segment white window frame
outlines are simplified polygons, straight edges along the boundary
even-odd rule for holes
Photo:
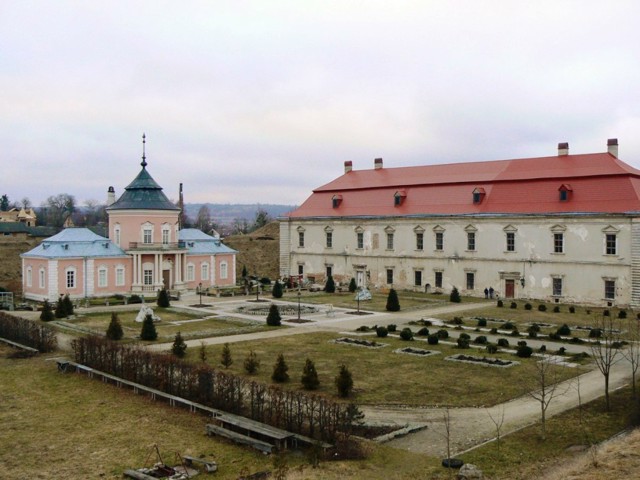
[[[108,270],[106,266],[100,266],[98,269],[98,287],[103,288],[108,286]]]
[[[114,229],[114,237],[115,243],[119,248],[121,244],[121,228],[119,224],[116,224],[115,228]]]
[[[74,267],[68,267],[65,271],[65,284],[67,289],[72,289],[76,288],[77,280],[76,272],[76,268]]]
[[[209,280],[209,265],[207,262],[203,262],[201,265],[201,280]]]
[[[220,279],[227,279],[228,277],[228,264],[226,261],[222,261],[221,263],[220,261]]]
[[[143,267],[143,285],[148,286],[153,285],[153,269]]]
[[[46,287],[46,272],[44,268],[42,266],[39,270],[39,288],[43,288],[42,289]]]
[[[186,280],[189,281],[195,281],[195,265],[192,263],[188,263],[186,267]]]
[[[126,271],[124,266],[122,265],[117,265],[115,271],[115,285],[118,286],[124,286],[125,284],[125,273]]]
[[[33,267],[29,266],[26,271],[26,283],[27,287],[32,287],[32,268]]]

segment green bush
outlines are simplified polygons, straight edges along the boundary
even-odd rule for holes
[[[478,327],[486,327],[487,325],[487,320],[484,318],[479,318],[477,324]]]
[[[326,283],[324,287],[324,291],[327,293],[335,293],[336,288],[335,283],[333,278],[330,274],[327,278]]]
[[[604,309],[606,310],[603,310],[603,316],[607,317],[610,316],[610,311],[608,309]]]
[[[422,327],[417,333],[418,336],[427,336],[427,338],[430,334],[429,329],[426,327]]]
[[[598,328],[591,328],[589,332],[589,338],[600,338],[602,335],[602,329]]]
[[[137,294],[133,294],[129,297],[128,302],[130,304],[139,304],[143,303],[143,302],[142,298],[138,295]]]
[[[271,377],[274,382],[279,383],[283,383],[288,381],[289,379],[288,371],[288,367],[282,353],[278,355],[277,360],[274,366],[273,372]]]
[[[571,335],[571,331],[567,324],[566,323],[559,327],[556,332],[558,336],[569,336]]]
[[[437,334],[431,334],[433,335],[429,335],[427,339],[429,345],[437,345],[439,342],[439,338]]]
[[[117,313],[113,312],[111,315],[111,320],[109,324],[108,328],[106,332],[106,337],[112,340],[117,341],[122,339],[124,334],[123,331],[122,326],[119,320]]]
[[[532,310],[532,306],[531,304],[527,302],[524,306],[525,310]]]
[[[353,293],[356,292],[357,288],[357,286],[355,278],[351,278],[348,288],[349,292]]]
[[[158,307],[163,308],[168,308],[170,305],[170,301],[169,296],[167,290],[164,288],[160,290],[159,289],[156,302]]]
[[[391,288],[388,295],[386,306],[386,310],[388,311],[395,312],[400,311],[400,306],[398,297],[397,293],[395,289]]]
[[[512,330],[510,335],[514,337],[519,337],[520,334],[518,329],[516,328],[515,328]]]
[[[461,349],[468,349],[469,347],[469,340],[464,338],[458,338],[457,341],[457,347]]]
[[[620,310],[618,313],[618,318],[621,319],[625,319],[627,318],[627,314],[626,310]]]
[[[456,316],[452,321],[453,324],[456,325],[463,325],[464,323],[462,317],[460,317]]]
[[[522,346],[526,346],[527,344],[527,342],[523,340],[519,341],[518,340],[517,344],[519,347]]]
[[[63,297],[60,297],[57,302],[56,304],[55,313],[55,318],[64,318],[67,316],[66,311],[64,304]]]
[[[307,358],[305,362],[301,379],[301,382],[305,390],[317,390],[320,384],[318,374],[315,367],[314,362]]]
[[[244,361],[244,369],[247,374],[251,375],[256,373],[260,365],[259,361],[256,354],[252,348],[248,354]]]
[[[512,322],[506,322],[505,324],[504,322],[502,329],[507,330],[512,330],[516,327],[515,326]]]
[[[400,338],[405,341],[412,341],[414,336],[412,330],[409,328],[404,328],[400,333]]]
[[[541,345],[539,349],[538,348],[539,353],[545,353],[547,349],[546,350],[546,345],[542,344],[544,345]]]
[[[42,311],[40,315],[40,320],[47,322],[54,320],[54,315],[52,307],[48,300],[44,300]]]
[[[557,305],[555,305],[553,309],[553,312],[556,313],[560,313],[560,307]]]
[[[565,355],[566,351],[566,348],[564,347],[560,347],[557,352],[556,354],[559,355]]]
[[[498,308],[502,308],[504,305],[502,300],[497,300],[497,306]]]
[[[497,345],[500,347],[508,348],[509,347],[509,343],[508,339],[504,338],[499,338],[497,342]]]
[[[495,345],[490,344],[486,346],[486,350],[489,354],[493,354],[497,353],[498,349],[499,348]]]
[[[494,327],[490,329],[490,333],[492,334],[496,334],[498,333],[498,329],[495,327]]]
[[[153,319],[152,314],[147,314],[144,319],[141,331],[140,337],[142,340],[153,341],[157,339],[157,333]]]
[[[460,303],[461,301],[460,293],[459,292],[457,288],[457,287],[454,286],[450,294],[450,302],[455,303]]]
[[[352,374],[344,364],[339,366],[339,372],[335,379],[335,384],[338,391],[338,395],[343,398],[348,397],[351,393],[353,389],[353,383]]]
[[[272,326],[280,326],[281,324],[281,318],[278,307],[276,304],[271,304],[270,307],[268,315],[266,321],[267,325]]]
[[[394,324],[388,324],[387,327],[388,332],[395,332],[397,330],[397,326]]]
[[[487,337],[485,336],[479,336],[475,338],[474,343],[477,344],[482,345],[486,345],[488,342]]]
[[[226,368],[230,367],[233,363],[233,360],[231,354],[230,348],[228,343],[225,343],[221,354],[221,364]]]
[[[174,342],[171,350],[173,354],[179,358],[183,358],[186,354],[187,346],[179,331],[175,336]]]
[[[272,294],[273,298],[282,298],[283,294],[283,289],[282,285],[279,280],[276,280],[273,286],[272,290]]]
[[[467,340],[471,340],[469,339],[471,338],[469,334],[465,333],[460,333],[459,338]]]
[[[437,331],[436,336],[440,339],[447,339],[449,336],[448,331],[444,329],[441,329]]]
[[[67,317],[73,315],[74,313],[74,308],[73,303],[70,298],[68,293],[66,294],[63,299],[63,304],[65,312]]]
[[[388,331],[387,327],[382,326],[378,326],[376,329],[376,333],[377,337],[382,338],[387,337],[388,333]]]
[[[544,312],[548,309],[547,308],[545,304],[542,304],[538,305],[538,311],[543,312]]]
[[[517,348],[516,355],[521,358],[530,358],[533,353],[533,349],[530,347],[526,345],[522,345]]]
[[[574,306],[570,306],[569,308],[569,312],[572,314],[576,313],[574,312],[576,311]]]
[[[511,302],[510,307],[512,309],[517,309],[517,303],[515,302]]]

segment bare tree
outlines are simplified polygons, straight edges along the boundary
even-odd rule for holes
[[[635,400],[637,397],[637,390],[636,377],[638,369],[640,365],[640,321],[630,318],[626,322],[626,337],[628,344],[624,350],[622,350],[622,354],[630,363],[632,374],[632,395]]]
[[[76,201],[74,196],[67,194],[60,194],[48,197],[46,201],[42,204],[42,208],[47,226],[62,227],[66,218],[74,213],[76,209]]]
[[[609,380],[612,367],[619,361],[621,352],[620,331],[614,328],[613,318],[610,316],[602,316],[597,327],[601,331],[601,335],[597,341],[591,344],[591,351],[595,362],[604,377],[605,383],[605,397],[606,411],[610,411]]]
[[[560,383],[559,366],[554,364],[551,356],[546,355],[539,361],[534,363],[535,370],[531,377],[531,380],[533,388],[528,392],[528,395],[539,402],[541,411],[541,434],[542,440],[546,440],[546,414],[549,406],[554,398],[565,393],[568,388],[560,389]]]
[[[195,223],[195,227],[206,233],[210,233],[213,228],[213,223],[208,205],[202,205],[199,209],[196,218]]]
[[[494,424],[496,431],[496,435],[497,449],[500,453],[501,430],[504,423],[505,415],[505,409],[504,404],[502,404],[500,414],[499,416],[497,415],[494,417],[489,408],[486,409],[487,413]]]

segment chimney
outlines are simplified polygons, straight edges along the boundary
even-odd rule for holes
[[[569,154],[569,146],[568,142],[564,142],[562,143],[558,143],[558,156],[565,156]]]
[[[353,167],[352,166],[352,161],[345,161],[344,164],[344,172],[345,174],[351,171],[352,171]]]
[[[376,158],[374,161],[374,167],[376,170],[384,168],[383,167],[383,159],[381,158]]]
[[[618,140],[619,139],[616,138],[612,139],[608,139],[607,144],[607,149],[608,153],[612,155],[617,158],[618,158]]]
[[[115,190],[113,186],[109,186],[108,188],[107,201],[107,206],[109,206],[115,203]]]

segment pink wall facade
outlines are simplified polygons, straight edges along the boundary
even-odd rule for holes
[[[163,242],[163,230],[167,230],[169,236],[168,243],[178,243],[178,212],[134,210],[121,210],[117,211],[109,211],[109,239],[117,245],[127,251],[130,247],[131,243],[144,243],[143,229],[148,228],[152,229],[152,236],[151,243],[159,244]],[[118,242],[118,229],[120,232],[120,242]]]

